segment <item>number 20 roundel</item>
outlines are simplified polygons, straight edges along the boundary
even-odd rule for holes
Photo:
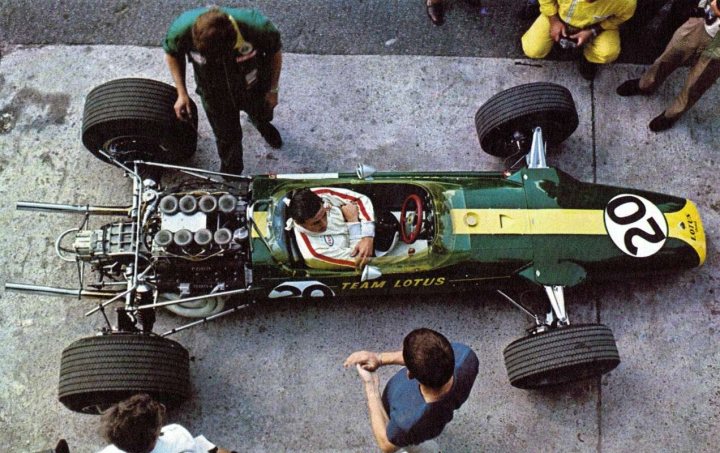
[[[630,256],[641,258],[650,256],[658,252],[663,246],[667,237],[668,229],[666,220],[659,208],[645,198],[636,195],[626,194],[620,194],[609,201],[605,209],[604,214],[605,225],[609,235],[617,247]]]

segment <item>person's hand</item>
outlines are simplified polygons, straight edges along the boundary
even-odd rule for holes
[[[374,238],[370,237],[364,237],[359,240],[350,256],[355,257],[356,268],[360,268],[367,264],[372,256],[374,251]]]
[[[590,29],[580,30],[579,32],[569,36],[570,39],[576,40],[578,48],[582,46],[593,39],[594,35]]]
[[[356,203],[348,203],[340,206],[341,211],[346,222],[359,222],[359,209]]]
[[[278,101],[279,97],[277,92],[273,92],[269,91],[265,94],[265,101],[267,105],[270,109],[274,109],[278,104]]]
[[[188,121],[192,119],[191,101],[189,97],[185,95],[186,96],[179,96],[174,105],[174,110],[177,118],[182,121]]]
[[[558,42],[561,37],[566,37],[566,28],[564,23],[556,16],[552,16],[550,19],[550,36],[554,42]]]
[[[346,359],[344,363],[344,367],[346,368],[352,365],[356,365],[360,366],[366,370],[370,371],[374,371],[381,366],[380,354],[375,352],[365,351],[358,351],[353,353]]]
[[[379,387],[379,378],[376,373],[367,370],[358,364],[356,367],[358,373],[362,381],[366,384],[373,384]]]
[[[720,7],[718,7],[717,0],[713,0],[711,4],[710,3],[711,8],[716,16],[716,17],[720,17]]]

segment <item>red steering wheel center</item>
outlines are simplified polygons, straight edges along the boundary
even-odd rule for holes
[[[423,203],[422,199],[416,194],[410,194],[404,201],[402,207],[400,217],[400,222],[401,226],[400,230],[401,234],[401,238],[405,243],[410,244],[414,242],[418,237],[420,233],[422,225]],[[408,219],[408,210],[412,202],[415,204],[414,219]],[[408,220],[410,220],[412,224],[408,225]],[[412,227],[408,232],[408,226]]]

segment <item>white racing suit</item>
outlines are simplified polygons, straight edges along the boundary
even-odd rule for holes
[[[375,231],[374,221],[375,217],[372,204],[367,196],[347,189],[322,187],[310,189],[322,199],[325,206],[330,206],[327,216],[327,229],[320,233],[311,232],[296,224],[294,226],[294,233],[299,248],[308,267],[319,269],[336,269],[340,267],[355,267],[355,258],[350,255],[361,238],[366,237],[374,237]],[[339,206],[354,203],[358,206],[360,222],[346,222]]]

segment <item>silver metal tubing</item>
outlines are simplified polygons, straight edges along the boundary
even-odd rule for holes
[[[551,286],[546,285],[544,287],[551,305],[552,311],[559,322],[565,325],[570,325],[565,306],[564,294],[563,287],[555,285]]]
[[[59,296],[69,296],[91,298],[109,298],[114,296],[118,293],[114,292],[94,291],[90,290],[63,288],[13,283],[9,282],[5,284],[5,290],[8,291],[21,292],[37,294]]]
[[[244,176],[227,173],[213,171],[189,167],[180,166],[168,164],[152,162],[140,161],[135,161],[135,163],[140,164],[157,167],[171,169],[188,172],[193,172],[190,174],[200,174],[220,176],[227,176],[235,178],[239,180],[244,180],[251,181],[252,177],[248,176]]]
[[[72,228],[60,234],[57,238],[55,242],[55,247],[56,255],[62,260],[68,262],[77,262],[77,253],[73,254],[72,257],[64,254],[60,245],[65,236],[73,232],[78,232],[81,230],[78,228]]]
[[[108,281],[110,282],[102,281],[104,282],[94,283],[88,286],[103,287],[121,286],[125,287],[127,282],[123,281]]]
[[[533,319],[537,326],[542,324],[538,316],[526,308],[518,302],[514,300],[502,291],[500,290],[496,290],[497,294],[498,293],[506,299],[517,308],[524,312],[528,316]]]
[[[141,217],[142,196],[143,190],[143,185],[142,180],[139,175],[137,163],[134,167],[135,171],[133,175],[134,180],[133,189],[134,196],[133,197],[133,207],[136,218],[135,238],[134,242],[139,245],[143,225]],[[138,276],[139,254],[140,247],[138,245],[135,249],[135,253],[133,271],[133,278],[132,282],[138,282]],[[130,304],[130,297],[128,297],[127,303]],[[131,286],[130,281],[127,286]]]
[[[546,157],[546,144],[543,139],[542,131],[540,127],[535,127],[533,134],[533,140],[531,145],[531,149],[527,156],[527,163],[529,168],[547,168]]]
[[[20,201],[16,203],[16,210],[67,213],[106,215],[127,215],[130,209],[129,207],[116,207],[102,206],[80,205],[58,204],[53,203]]]
[[[252,305],[252,303],[248,303],[240,306],[235,307],[213,315],[201,319],[168,331],[161,334],[162,338],[170,335],[187,329],[210,321],[227,315],[240,310],[247,308]]]
[[[108,300],[104,302],[99,306],[85,313],[85,316],[89,316],[100,310],[104,308],[108,305],[120,299],[135,289],[134,287],[121,293],[116,294],[115,296]]]
[[[216,297],[229,296],[237,294],[241,294],[245,293],[249,291],[249,289],[238,289],[228,291],[213,293],[181,299],[144,305],[136,307],[134,307],[138,310],[150,308],[157,308],[166,306],[179,304],[212,298]]]
[[[111,162],[130,174],[135,178],[139,179],[139,175],[131,170],[125,165],[116,159],[112,156],[101,149],[97,151],[99,153],[105,157]]]

